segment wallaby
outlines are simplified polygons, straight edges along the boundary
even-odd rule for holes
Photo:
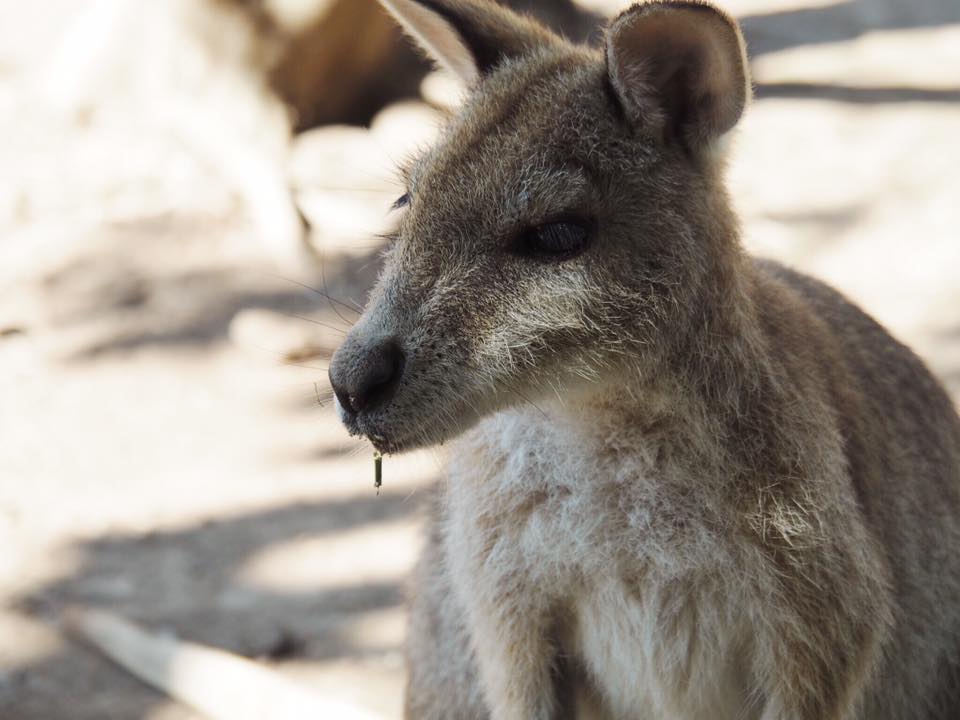
[[[365,312],[332,360],[330,377],[345,426],[387,454],[459,438],[432,511],[432,529],[415,579],[409,635],[408,719],[545,720],[553,718],[829,720],[960,719],[960,422],[947,395],[918,358],[838,293],[809,277],[746,255],[724,187],[724,140],[748,105],[750,88],[743,41],[735,20],[705,1],[665,0],[635,4],[609,23],[601,50],[573,45],[527,19],[485,0],[381,0],[423,48],[470,85],[468,100],[439,143],[408,167],[399,228]]]

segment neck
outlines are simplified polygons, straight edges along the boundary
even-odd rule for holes
[[[596,418],[607,416],[612,423],[639,429],[671,427],[676,433],[714,447],[717,442],[743,443],[750,440],[743,434],[766,433],[764,420],[779,390],[771,371],[749,287],[753,281],[748,258],[737,256],[732,267],[712,278],[695,310],[677,324],[688,329],[667,342],[648,367],[625,366],[609,374],[603,382],[586,384],[558,399],[548,402],[548,414],[556,413],[592,434],[591,426],[603,431]]]

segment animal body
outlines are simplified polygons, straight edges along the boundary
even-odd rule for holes
[[[333,359],[329,373],[345,424],[386,453],[455,440],[451,466],[434,502],[429,538],[415,579],[409,632],[407,718],[542,720],[557,718],[737,720],[934,720],[960,717],[960,422],[947,395],[915,355],[834,290],[810,278],[745,254],[723,184],[724,142],[749,102],[750,87],[742,38],[734,20],[704,1],[666,0],[633,5],[610,23],[600,49],[571,44],[531,21],[483,0],[381,0],[427,51],[470,84],[469,99],[436,146],[407,166],[399,229],[366,311]]]

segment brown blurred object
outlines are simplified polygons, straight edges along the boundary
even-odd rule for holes
[[[430,65],[402,40],[396,25],[375,0],[320,0],[312,20],[302,28],[281,39],[280,55],[269,73],[271,85],[294,112],[294,129],[299,131],[330,123],[366,124],[379,109],[394,100],[416,94],[419,82]],[[510,0],[506,5],[532,14],[574,39],[583,40],[599,23],[599,19],[566,0]]]
[[[378,109],[392,100],[416,93],[418,79],[426,70],[426,63],[400,42],[395,26],[374,0],[332,0],[306,27],[283,40],[280,57],[269,73],[271,85],[292,110],[294,131],[301,131],[324,124],[339,123],[364,124]]]

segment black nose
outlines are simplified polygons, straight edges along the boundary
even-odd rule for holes
[[[334,358],[329,370],[331,385],[342,407],[349,413],[354,414],[375,409],[385,404],[395,392],[403,372],[405,356],[398,343],[393,338],[376,341],[368,346],[360,348],[342,348]]]

